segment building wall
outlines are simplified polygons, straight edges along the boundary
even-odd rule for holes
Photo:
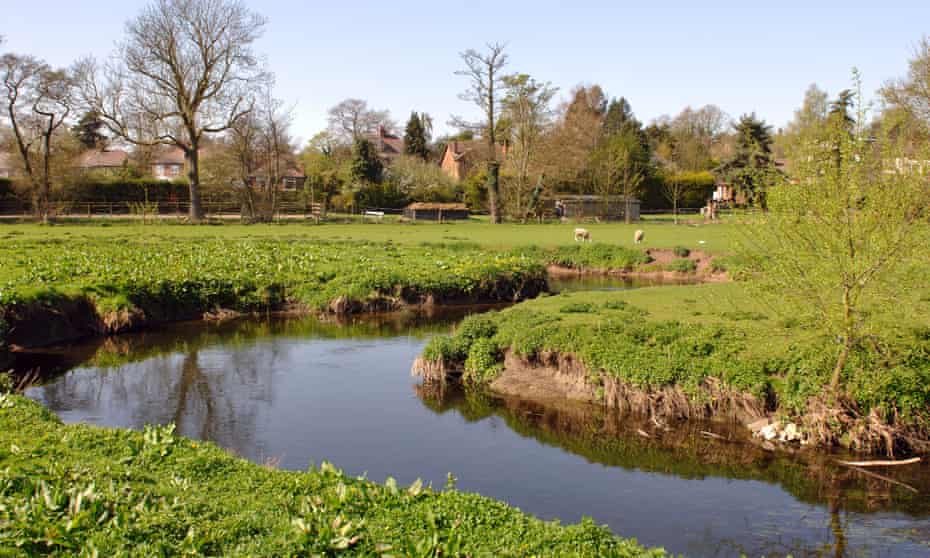
[[[447,146],[445,150],[441,163],[442,170],[450,177],[457,181],[461,181],[464,177],[464,165],[462,161],[456,161],[450,146]]]

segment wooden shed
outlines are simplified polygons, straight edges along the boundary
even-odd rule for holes
[[[562,210],[562,217],[569,219],[597,219],[617,220],[624,219],[626,209],[629,208],[631,221],[636,221],[640,219],[640,209],[641,203],[639,199],[633,198],[627,199],[622,196],[609,196],[605,203],[604,196],[588,195],[564,195],[550,203],[561,204]]]
[[[408,205],[404,210],[404,215],[407,219],[414,220],[440,221],[459,220],[467,220],[470,216],[468,208],[465,203],[437,203],[418,202]]]

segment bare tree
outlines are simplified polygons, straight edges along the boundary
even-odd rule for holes
[[[351,144],[357,139],[367,134],[375,132],[379,126],[390,132],[396,127],[390,116],[390,112],[386,110],[377,110],[369,108],[365,100],[350,98],[342,101],[328,110],[329,131],[342,142],[346,144]]]
[[[66,71],[52,70],[43,62],[33,57],[6,53],[0,60],[0,73],[6,93],[5,116],[10,122],[13,137],[22,162],[24,174],[30,182],[33,207],[37,218],[47,223],[49,216],[49,202],[52,178],[53,138],[72,112],[72,79]]]
[[[156,0],[126,25],[126,38],[119,46],[117,56],[103,68],[103,77],[92,58],[79,63],[84,102],[98,112],[110,131],[129,142],[139,145],[175,145],[184,152],[190,185],[190,217],[195,223],[203,218],[200,189],[199,148],[204,135],[227,131],[236,120],[252,110],[250,88],[265,77],[258,59],[251,48],[263,31],[265,19],[247,8],[241,0]]]
[[[503,88],[503,69],[508,61],[508,55],[504,52],[506,45],[502,43],[488,43],[486,52],[480,53],[472,48],[460,54],[466,68],[455,73],[468,79],[470,84],[467,90],[460,95],[461,99],[472,103],[479,107],[483,114],[483,120],[479,122],[468,122],[458,117],[453,117],[452,124],[463,128],[477,130],[485,137],[487,146],[488,189],[491,223],[501,223],[499,204],[499,174],[500,164],[497,153],[496,120],[501,108],[498,102],[499,93]]]

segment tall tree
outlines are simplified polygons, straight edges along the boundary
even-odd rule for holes
[[[641,125],[635,118],[630,103],[623,97],[611,100],[608,105],[603,124],[604,131],[608,136],[624,132],[629,129],[633,129],[637,130],[641,129]]]
[[[9,121],[14,141],[22,163],[24,174],[30,182],[33,206],[37,218],[44,222],[48,221],[50,214],[49,202],[52,180],[52,161],[57,149],[55,138],[58,131],[70,115],[74,104],[72,77],[67,71],[50,69],[47,64],[33,57],[6,53],[0,59],[0,76],[6,93],[5,116]]]
[[[548,136],[546,143],[546,175],[554,178],[561,184],[581,193],[585,191],[593,181],[592,154],[604,139],[603,126],[608,101],[601,87],[597,85],[575,87],[569,101],[561,106],[557,124]]]
[[[771,181],[771,176],[775,171],[772,156],[772,145],[771,128],[754,114],[743,115],[734,126],[736,141],[734,155],[714,170],[718,177],[732,185],[735,189],[745,195],[749,203],[765,208],[765,185]]]
[[[424,160],[428,159],[429,153],[428,141],[424,127],[419,114],[413,111],[405,127],[404,142],[404,150],[406,154],[419,157]]]
[[[904,77],[887,82],[881,89],[881,95],[887,111],[892,110],[899,112],[906,117],[906,124],[924,134],[930,133],[930,38],[924,36],[915,47],[911,58],[908,63],[908,71]]]
[[[373,184],[380,183],[382,177],[383,165],[377,154],[373,145],[370,141],[364,138],[360,138],[355,141],[353,152],[353,157],[351,169],[352,178],[359,182]]]
[[[332,135],[348,145],[352,145],[356,140],[368,134],[374,133],[380,126],[390,133],[396,126],[390,116],[390,112],[386,110],[378,110],[370,108],[366,100],[350,98],[342,101],[329,109],[328,114],[329,130]]]
[[[830,103],[828,117],[835,120],[841,125],[850,130],[856,121],[850,113],[853,108],[854,98],[854,92],[847,88],[839,93],[837,99]]]
[[[89,150],[106,148],[108,137],[101,132],[107,127],[95,110],[89,110],[84,113],[80,119],[71,129],[72,133],[83,148]]]
[[[512,214],[524,220],[530,208],[528,204],[531,200],[529,195],[534,182],[538,182],[541,177],[541,169],[535,165],[542,137],[551,124],[553,114],[551,102],[557,91],[549,82],[539,82],[526,74],[516,74],[504,77],[505,94],[502,100],[503,114],[509,123],[510,139],[512,154],[509,159],[515,171],[515,184],[509,197],[511,201]],[[535,180],[531,175],[535,169],[537,175]]]
[[[94,59],[88,59],[79,64],[84,101],[98,113],[112,133],[132,143],[143,146],[174,145],[183,150],[188,170],[191,221],[198,223],[204,216],[201,200],[199,152],[204,135],[227,131],[238,119],[252,110],[253,86],[265,79],[259,59],[252,51],[252,46],[261,35],[266,22],[262,16],[249,10],[242,0],[155,0],[126,25],[126,37],[119,46],[117,54],[103,69],[102,76]]]
[[[497,139],[496,134],[496,120],[500,111],[499,97],[503,86],[503,70],[507,64],[508,60],[504,44],[500,43],[487,44],[485,53],[471,49],[459,54],[466,68],[455,73],[464,77],[469,80],[469,87],[459,96],[463,100],[471,102],[482,110],[483,120],[476,123],[470,123],[455,117],[452,122],[462,127],[480,130],[484,136],[487,149],[486,153],[488,198],[491,222],[496,224],[501,222],[499,202],[500,194],[499,186],[500,182]]]
[[[611,196],[619,194],[622,198],[624,205],[624,219],[627,224],[632,222],[632,200],[638,195],[649,172],[650,157],[639,130],[629,126],[619,132],[606,136],[602,143],[592,152],[593,166],[595,170],[594,185],[603,199],[604,217],[608,217]]]

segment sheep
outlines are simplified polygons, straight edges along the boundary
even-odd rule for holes
[[[576,228],[574,231],[574,239],[577,243],[577,241],[582,241],[582,242],[586,241],[591,242],[591,236],[590,232],[586,229],[582,228]]]
[[[644,238],[644,231],[640,230],[636,230],[634,234],[634,240],[636,244],[641,244]]]

